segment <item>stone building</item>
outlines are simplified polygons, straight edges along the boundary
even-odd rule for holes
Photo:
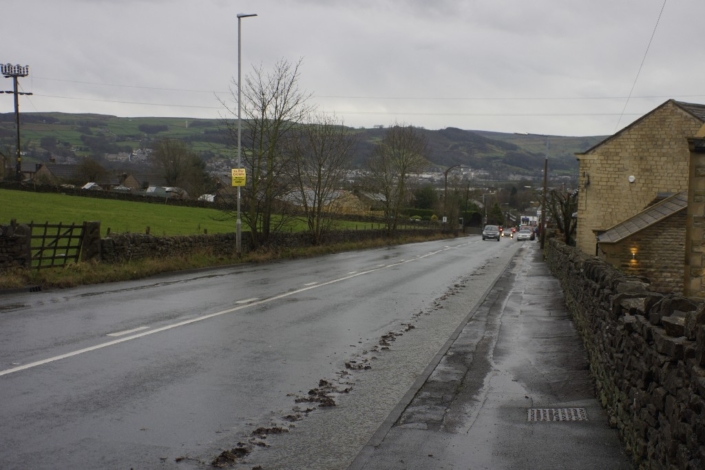
[[[690,154],[687,139],[695,136],[705,122],[705,105],[693,104],[669,100],[622,130],[583,153],[576,155],[580,163],[579,182],[580,187],[577,215],[578,219],[576,239],[578,248],[587,254],[597,255],[597,236],[641,212],[660,193],[676,193],[688,190],[688,173]]]
[[[650,289],[657,292],[683,294],[684,282],[686,231],[686,217],[688,202],[687,192],[684,191],[668,197],[659,196],[658,200],[641,212],[606,231],[598,237],[598,256],[624,273],[649,279]]]
[[[686,222],[687,235],[685,243],[685,265],[684,294],[691,297],[705,298],[705,125],[700,132],[689,140],[690,158],[688,197],[687,217]]]

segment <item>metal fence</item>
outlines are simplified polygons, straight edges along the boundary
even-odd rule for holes
[[[39,224],[32,222],[29,225],[31,232],[31,267],[38,269],[49,267],[63,266],[71,262],[79,262],[83,241],[85,224],[51,224],[47,223]]]

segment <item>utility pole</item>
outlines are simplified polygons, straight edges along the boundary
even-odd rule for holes
[[[542,251],[544,250],[546,234],[546,210],[547,188],[548,155],[548,147],[549,143],[548,136],[546,136],[546,151],[544,165],[543,184],[542,207],[541,213],[540,228],[540,248]]]
[[[21,155],[20,132],[19,101],[19,95],[33,95],[30,93],[18,92],[18,77],[26,77],[29,73],[29,66],[11,65],[13,64],[0,64],[1,73],[6,78],[13,78],[13,91],[5,91],[4,93],[14,93],[14,104],[16,127],[16,177],[17,181],[21,181],[22,177],[21,166]]]

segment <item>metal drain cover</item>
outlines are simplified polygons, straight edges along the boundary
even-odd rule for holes
[[[586,421],[588,420],[585,408],[573,408],[541,409],[536,408],[532,409],[528,409],[528,422],[551,421]]]

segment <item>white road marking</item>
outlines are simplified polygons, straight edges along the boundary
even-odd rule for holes
[[[253,302],[259,300],[259,298],[251,298],[249,299],[241,300],[234,303],[239,304],[248,304]]]
[[[200,322],[227,314],[236,312],[250,307],[262,305],[268,303],[288,297],[313,289],[326,286],[371,273],[388,266],[382,264],[375,268],[356,273],[352,273],[343,277],[320,283],[313,283],[302,288],[260,300],[251,299],[252,301],[234,308],[228,309],[153,329],[129,336],[125,336],[111,341],[56,356],[0,371],[0,377],[54,362],[86,353],[102,349],[122,343],[188,325]],[[422,259],[444,251],[445,250],[439,250],[434,252],[430,252],[417,258]]]
[[[144,326],[143,327],[139,327],[134,329],[118,332],[107,334],[107,336],[116,337],[127,335],[135,332],[147,329],[150,327]]]
[[[356,274],[358,272],[354,271],[350,271],[352,272],[347,273],[348,275],[352,274]]]
[[[304,284],[304,286],[313,286],[318,284],[318,282],[312,282]]]

